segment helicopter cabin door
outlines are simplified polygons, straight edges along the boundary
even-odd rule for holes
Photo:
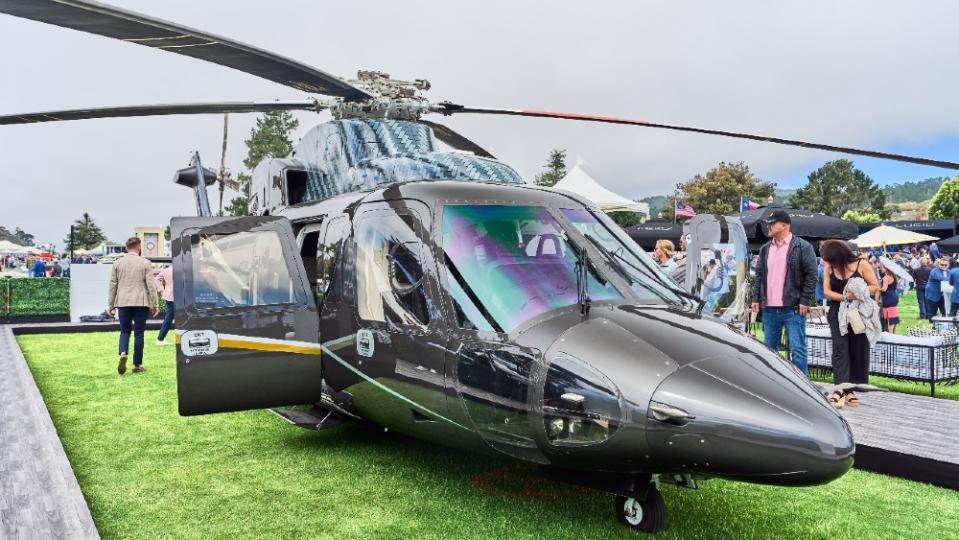
[[[201,217],[174,218],[171,222],[175,311],[177,330],[177,381],[179,412],[185,416],[317,402],[321,397],[321,368],[317,308],[289,221],[282,216],[221,218]]]

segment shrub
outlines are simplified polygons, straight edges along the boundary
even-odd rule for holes
[[[70,280],[66,278],[10,278],[0,280],[0,314],[7,316],[7,306],[8,290],[10,299],[9,312],[10,316],[47,315],[64,315],[69,314],[70,302]]]

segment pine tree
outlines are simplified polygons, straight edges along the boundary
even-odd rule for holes
[[[289,111],[272,111],[263,114],[256,122],[255,127],[251,130],[249,139],[244,141],[249,152],[242,163],[250,172],[264,159],[270,156],[277,157],[284,157],[290,154],[293,148],[291,133],[298,127],[299,122]],[[241,193],[232,199],[228,206],[223,210],[226,214],[235,216],[248,215],[248,203],[250,195],[250,173],[240,173],[237,178],[241,186]]]
[[[535,179],[535,184],[541,186],[552,187],[567,174],[566,157],[566,150],[553,149],[550,153],[545,172],[538,174]]]
[[[76,220],[73,227],[73,242],[71,245],[71,238],[68,234],[64,241],[67,250],[80,249],[92,249],[98,246],[106,240],[104,233],[95,223],[88,213],[85,212],[81,219]]]
[[[34,239],[34,235],[27,233],[17,226],[13,234],[17,239],[17,244],[24,246],[33,246],[35,241]]]

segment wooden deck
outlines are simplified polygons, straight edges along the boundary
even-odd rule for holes
[[[88,507],[39,391],[15,340],[12,327],[0,325],[0,539],[29,539],[52,538],[86,539],[99,537]]]
[[[839,410],[851,427],[857,447],[855,467],[959,490],[959,401],[942,399],[891,392],[857,393],[862,403],[858,408],[845,407]]]

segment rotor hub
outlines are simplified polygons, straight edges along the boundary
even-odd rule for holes
[[[393,79],[385,72],[360,70],[357,74],[357,78],[348,82],[374,96],[371,100],[359,101],[338,101],[330,105],[330,109],[335,119],[368,118],[411,120],[417,120],[425,113],[429,112],[429,104],[422,92],[431,89],[429,81],[422,79],[407,81]]]

